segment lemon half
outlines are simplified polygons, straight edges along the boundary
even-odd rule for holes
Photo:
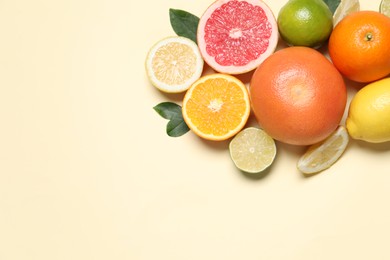
[[[163,39],[154,44],[149,51],[146,58],[145,65],[147,75],[152,85],[164,92],[171,93],[177,93],[186,91],[202,74],[204,62],[196,43],[187,38],[179,36],[171,36]]]

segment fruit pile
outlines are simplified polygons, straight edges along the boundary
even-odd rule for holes
[[[161,91],[171,93],[184,93],[182,106],[171,102],[162,102],[153,108],[169,121],[166,132],[171,136],[179,136],[190,130],[201,138],[215,141],[230,140],[229,149],[232,160],[240,170],[251,173],[258,173],[270,166],[276,155],[275,141],[293,145],[308,146],[307,150],[297,162],[298,169],[305,174],[317,173],[330,167],[341,157],[349,141],[349,137],[375,143],[390,142],[390,1],[382,0],[379,11],[360,10],[359,0],[326,1],[322,0],[288,0],[277,15],[261,0],[217,0],[208,7],[200,18],[183,10],[170,9],[171,25],[177,35],[165,38],[156,43],[147,54],[145,66],[150,83]],[[345,79],[363,84],[347,108],[347,89]],[[252,112],[257,121],[258,127],[245,127]],[[245,83],[236,75],[250,72],[250,82]],[[344,127],[341,123],[346,109],[348,114]],[[209,66],[213,73],[205,73],[204,66]],[[285,47],[277,48],[283,40]]]

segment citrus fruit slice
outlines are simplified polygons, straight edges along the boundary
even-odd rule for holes
[[[276,21],[271,9],[261,0],[218,0],[209,6],[201,17],[198,25],[197,34],[197,41],[202,55],[206,63],[215,70],[222,73],[233,74],[241,74],[253,70],[267,57],[275,50],[278,40],[278,33]]]
[[[157,42],[149,51],[146,58],[145,66],[148,77],[151,83],[157,88],[164,92],[173,93],[185,92],[202,74],[204,62],[201,56],[198,48],[195,42],[187,38],[179,36],[174,36],[165,38]]]
[[[273,162],[276,155],[276,147],[275,142],[266,132],[261,129],[253,127],[248,127],[237,134],[231,141],[229,145],[229,149],[231,157],[233,161],[237,168],[245,172],[252,173],[258,173],[264,170],[270,166]]]
[[[328,168],[334,164],[341,156],[345,150],[349,141],[349,137],[345,127],[339,126],[329,137],[322,141],[309,147],[303,156],[298,160],[297,167],[300,171],[306,174],[311,174],[320,172]]]
[[[382,0],[380,4],[380,13],[381,13],[389,17],[390,17],[390,1],[388,0]]]
[[[247,121],[250,113],[250,106],[249,95],[246,86],[240,80],[235,77],[230,75],[218,73],[204,76],[197,80],[188,90],[184,97],[182,109],[183,117],[188,126],[194,133],[203,138],[210,140],[225,140],[231,137],[237,133],[243,128]]]
[[[359,0],[341,0],[341,1],[335,11],[333,17],[333,26],[335,26],[347,15],[360,10],[360,4]]]

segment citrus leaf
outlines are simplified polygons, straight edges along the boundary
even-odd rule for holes
[[[179,119],[175,118],[170,120],[167,125],[167,129],[166,130],[168,135],[172,137],[178,137],[188,132],[189,130],[188,126],[187,125],[184,121],[183,119]]]
[[[190,39],[197,43],[196,36],[199,19],[198,17],[190,13],[183,10],[175,9],[169,9],[170,22],[173,29],[178,36],[182,36]]]
[[[182,116],[182,110],[181,106],[171,102],[163,102],[152,108],[159,114],[159,115],[166,119],[170,120],[167,125],[166,130],[167,134],[172,137],[178,137],[182,135],[183,135],[189,131],[189,128],[185,122]]]
[[[162,102],[154,107],[153,109],[161,116],[166,119],[170,120],[176,117],[180,112],[181,115],[181,107],[178,105],[174,103],[170,102]]]
[[[335,11],[339,5],[341,1],[342,0],[323,0],[328,6],[332,13],[333,15]]]

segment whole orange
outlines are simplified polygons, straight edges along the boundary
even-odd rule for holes
[[[376,11],[361,11],[352,13],[339,22],[334,29],[331,34],[328,45],[330,57],[336,68],[346,77],[354,81],[361,82],[369,82],[377,80],[384,77],[390,73],[390,18]]]
[[[289,47],[278,51],[265,60],[255,71],[250,82],[250,96],[253,111],[259,124],[271,137],[282,142],[297,145],[309,145],[321,141],[331,134],[338,126],[343,116],[347,100],[347,92],[343,77],[328,59],[318,51],[308,47]]]

